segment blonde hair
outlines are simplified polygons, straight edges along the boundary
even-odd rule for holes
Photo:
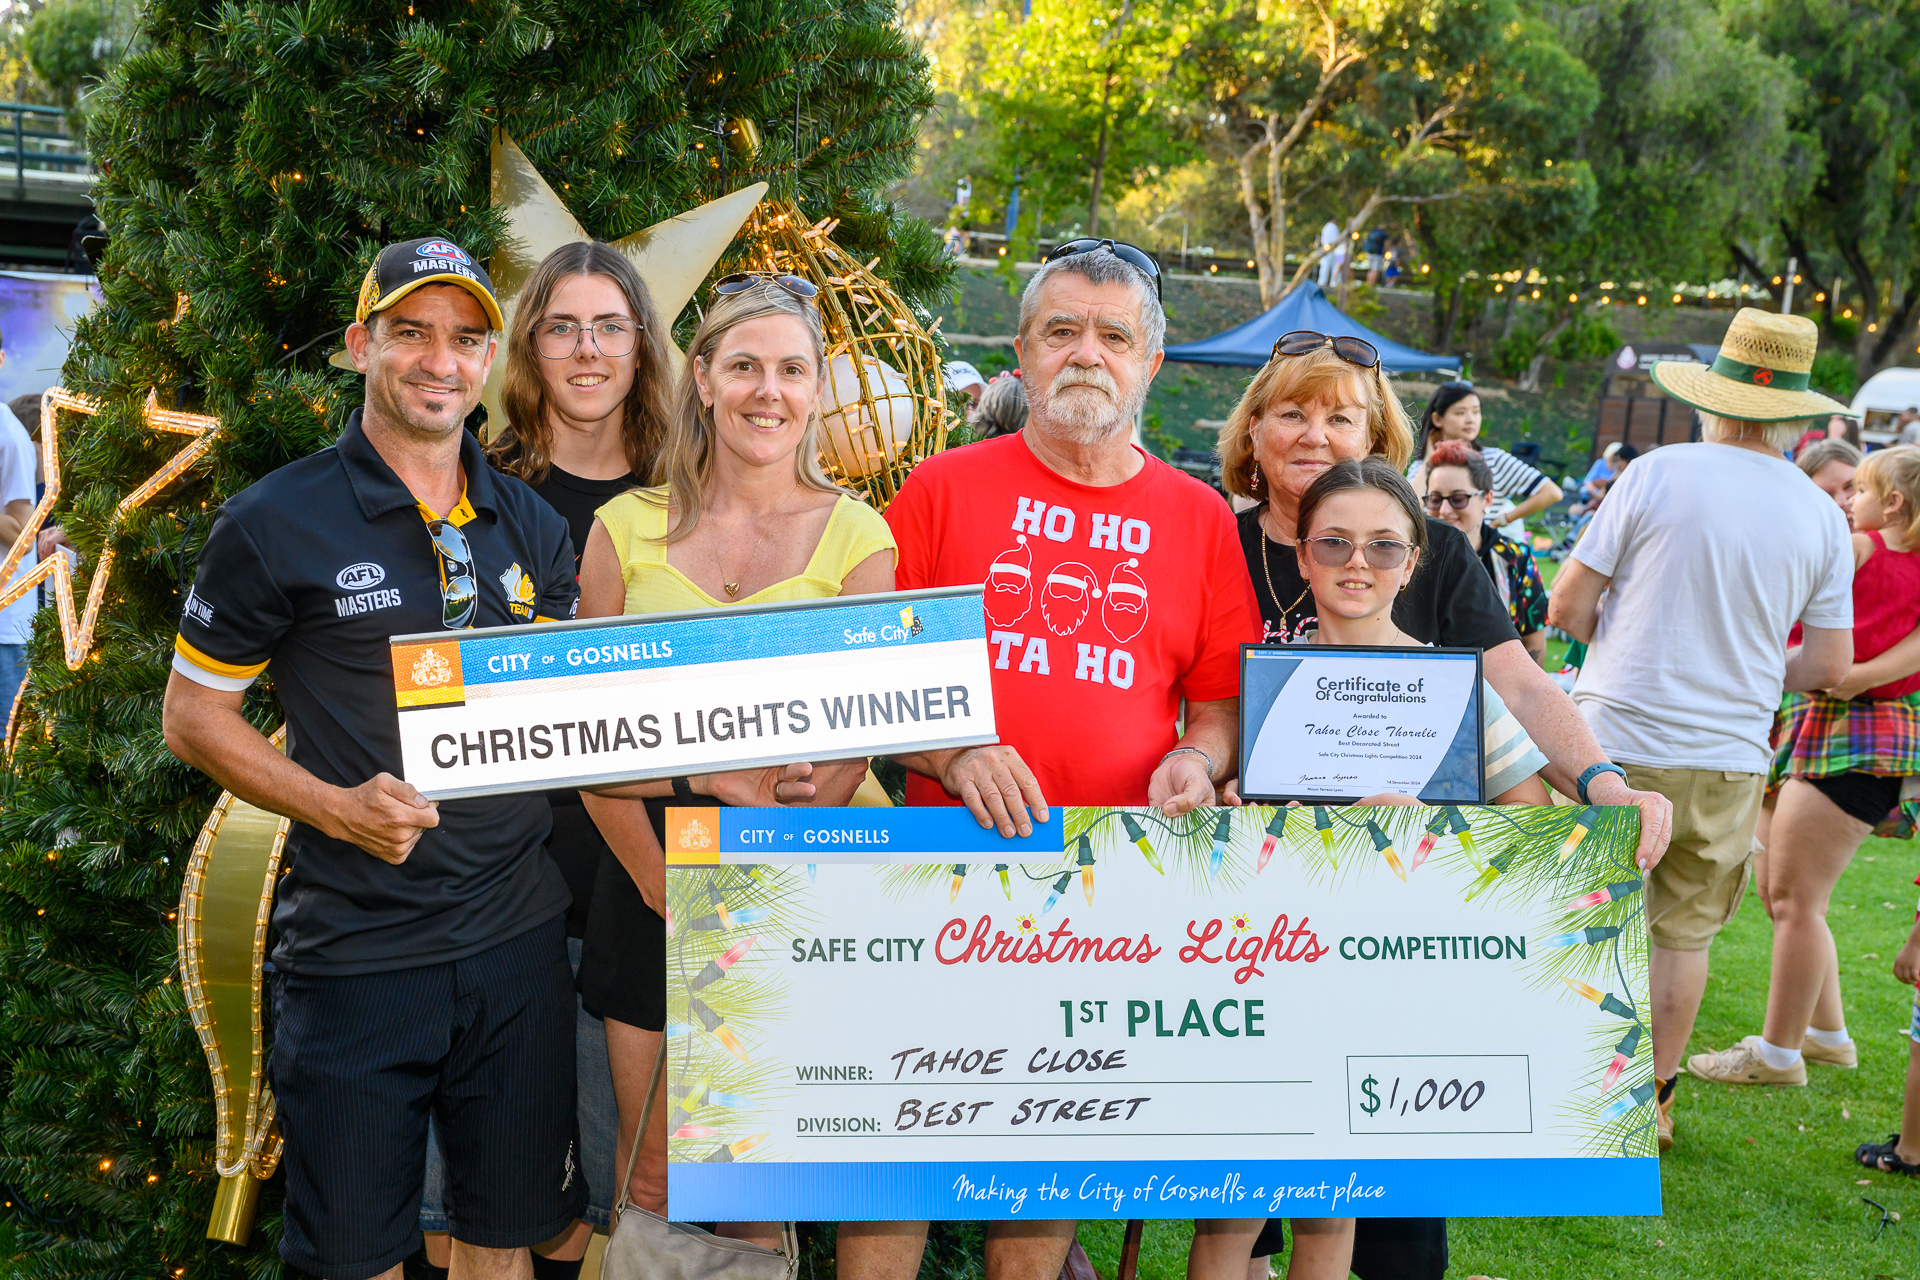
[[[1898,493],[1904,500],[1902,538],[1911,546],[1920,545],[1920,446],[1892,446],[1869,453],[1860,464],[1855,476],[1855,488],[1867,487],[1884,503],[1889,496]]]
[[[1254,376],[1220,432],[1217,442],[1222,465],[1222,483],[1229,493],[1246,498],[1265,499],[1254,483],[1254,456],[1251,429],[1273,403],[1283,400],[1304,404],[1332,404],[1350,398],[1364,404],[1368,415],[1368,455],[1384,457],[1395,467],[1404,469],[1414,452],[1414,435],[1410,419],[1392,390],[1383,368],[1364,369],[1342,359],[1328,346],[1300,355],[1274,358]]]
[[[608,277],[620,289],[639,328],[636,338],[634,381],[622,406],[621,438],[629,471],[638,477],[647,475],[667,433],[671,365],[662,324],[643,279],[624,255],[602,241],[581,241],[557,248],[537,265],[524,290],[515,323],[508,336],[502,406],[506,422],[487,450],[497,468],[535,485],[544,480],[551,465],[553,433],[543,368],[568,362],[544,360],[536,349],[532,331],[544,316],[554,290],[569,277],[598,275]]]
[[[1749,439],[1762,440],[1769,446],[1783,453],[1790,449],[1803,432],[1805,419],[1759,422],[1721,416],[1697,410],[1702,426],[1702,438],[1709,442]]]
[[[716,463],[718,437],[710,408],[702,402],[695,374],[696,364],[710,371],[712,358],[728,331],[742,324],[769,316],[786,315],[800,320],[809,336],[819,378],[826,378],[824,339],[819,311],[810,300],[802,299],[768,280],[737,293],[714,298],[687,348],[687,361],[676,396],[676,411],[667,431],[666,441],[654,461],[651,489],[644,494],[648,501],[677,507],[677,516],[670,520],[666,541],[670,544],[689,535],[697,524]],[[800,488],[835,494],[848,492],[829,478],[820,460],[820,420],[817,402],[805,425],[794,459],[795,480]]]

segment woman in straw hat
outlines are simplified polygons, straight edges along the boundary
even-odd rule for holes
[[[1644,891],[1651,943],[1651,1026],[1659,1149],[1672,1146],[1673,1081],[1706,986],[1709,945],[1744,896],[1769,752],[1769,733],[1782,690],[1821,690],[1846,674],[1852,651],[1852,546],[1839,507],[1781,455],[1802,421],[1840,408],[1807,387],[1818,337],[1812,320],[1748,309],[1738,312],[1712,365],[1656,363],[1650,375],[1669,396],[1700,411],[1703,441],[1653,449],[1623,472],[1560,573],[1551,597],[1549,621],[1592,646],[1573,694],[1611,759],[1625,763],[1631,786],[1659,791],[1673,801],[1673,844],[1647,878]],[[1803,644],[1789,649],[1788,632],[1797,621],[1804,627]]]

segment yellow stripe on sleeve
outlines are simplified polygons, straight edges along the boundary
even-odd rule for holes
[[[183,636],[177,635],[175,647],[177,655],[192,665],[212,674],[235,679],[253,679],[269,665],[264,661],[254,664],[235,664],[224,662],[207,655],[185,640]]]

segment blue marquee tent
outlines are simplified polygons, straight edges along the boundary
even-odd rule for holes
[[[1352,320],[1331,303],[1312,280],[1305,281],[1269,311],[1239,326],[1200,341],[1165,348],[1167,360],[1218,365],[1258,367],[1267,363],[1274,343],[1285,333],[1297,330],[1311,330],[1332,335],[1359,337],[1375,345],[1388,372],[1402,373],[1457,369],[1460,361],[1455,357],[1430,355],[1391,341]]]

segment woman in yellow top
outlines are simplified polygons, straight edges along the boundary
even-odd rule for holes
[[[818,403],[827,368],[815,287],[798,277],[745,275],[723,278],[690,347],[666,441],[654,464],[654,487],[625,492],[600,508],[582,558],[578,617],[607,617],[891,591],[894,585],[895,542],[881,515],[827,478],[820,461]],[[866,759],[817,764],[809,762],[621,787],[618,798],[587,796],[597,821],[608,807],[647,804],[656,840],[663,838],[665,801],[698,793],[724,805],[846,804],[866,774]],[[645,907],[637,887],[623,906],[618,894],[595,894],[579,973],[583,993],[596,983],[665,982],[665,955],[636,955],[621,915]],[[649,1032],[608,1038],[624,1137],[636,1124],[660,1037]],[[666,1104],[657,1100],[634,1183],[664,1181]],[[719,1232],[779,1249],[778,1224],[722,1224]],[[653,861],[651,896],[664,901],[664,863]]]

